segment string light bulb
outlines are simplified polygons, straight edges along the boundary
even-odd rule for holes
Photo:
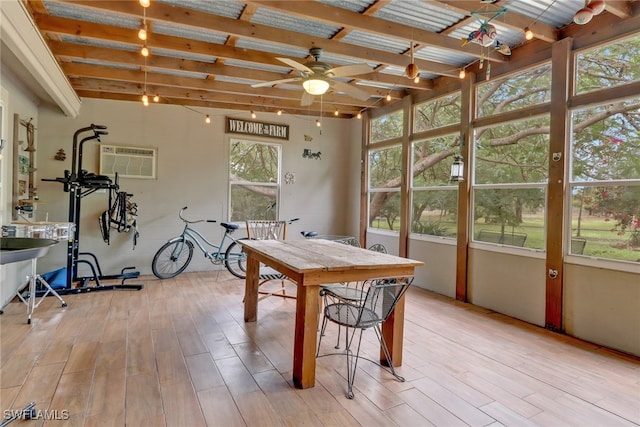
[[[157,103],[158,101],[159,103],[159,95],[156,94],[153,99],[153,101]]]
[[[321,127],[321,121],[318,119],[316,119],[316,125],[317,127]]]
[[[144,92],[141,98],[142,102],[144,106],[148,106],[149,104],[148,96],[147,96],[146,92]]]
[[[205,118],[205,122],[206,124],[210,124],[211,123],[211,119],[209,115],[207,114]]]
[[[339,114],[339,112],[337,108],[334,112],[334,116],[338,116]]]
[[[530,28],[529,27],[525,27],[524,31],[524,35],[526,40],[532,40],[534,36],[534,35]]]
[[[139,0],[140,5],[145,8],[149,7],[150,5],[150,0]]]
[[[141,49],[141,51],[140,52],[143,57],[148,57],[150,53],[150,52],[146,45],[144,45]]]
[[[357,113],[357,119],[361,119],[362,117],[362,115],[360,111]]]
[[[251,118],[255,119],[257,117],[255,112],[253,111],[251,111]]]
[[[277,113],[278,116],[281,116],[282,114],[282,110],[278,110]]]
[[[466,77],[466,73],[464,68],[462,69],[461,69],[459,73],[459,77],[460,79],[464,79]]]
[[[421,76],[417,75],[416,76],[414,79],[414,83],[419,83],[420,81],[420,77]]]
[[[388,93],[386,96],[386,101],[391,101],[391,95]]]
[[[138,37],[139,39],[144,41],[147,40],[147,35],[146,24],[143,24],[140,28],[138,32]]]

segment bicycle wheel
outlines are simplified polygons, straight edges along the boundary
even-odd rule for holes
[[[235,276],[241,279],[246,279],[246,254],[243,252],[240,244],[236,242],[230,244],[225,253],[225,265],[229,272]],[[246,238],[238,239],[239,240],[247,240]]]
[[[185,270],[191,261],[193,254],[193,243],[187,240],[178,240],[165,243],[157,252],[154,257],[152,263],[152,271],[154,275],[160,279],[167,279],[177,276]]]

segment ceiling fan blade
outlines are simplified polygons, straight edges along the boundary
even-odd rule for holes
[[[312,70],[305,65],[302,64],[294,60],[287,58],[281,58],[279,57],[275,59],[277,59],[282,62],[288,65],[297,70],[309,73],[313,73],[313,70]]]
[[[332,85],[336,91],[342,92],[354,98],[364,101],[368,100],[370,96],[368,92],[346,83],[338,81],[333,81]]]
[[[305,89],[301,98],[301,102],[300,105],[303,106],[308,106],[312,104],[314,100],[314,95],[309,94]]]
[[[302,78],[298,77],[294,77],[296,78],[290,78],[271,81],[259,83],[251,85],[252,88],[271,86],[284,83],[298,81]]]
[[[365,63],[361,63],[359,64],[355,64],[336,67],[329,70],[324,73],[333,77],[343,77],[362,74],[369,73],[373,71],[372,67]]]

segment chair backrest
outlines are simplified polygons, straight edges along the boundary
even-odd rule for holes
[[[413,277],[401,277],[399,278],[390,278],[369,280],[365,282],[364,288],[368,287],[365,298],[361,307],[357,324],[358,327],[366,327],[386,321],[393,311],[399,300],[404,294],[413,281]]]
[[[286,221],[270,220],[246,220],[247,236],[249,239],[260,240],[284,240],[286,236]]]
[[[372,245],[367,249],[376,252],[383,253],[387,253],[386,247],[382,244],[381,243],[377,243]]]

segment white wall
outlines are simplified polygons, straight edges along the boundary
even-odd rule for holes
[[[18,114],[21,119],[28,120],[32,118],[36,129],[39,128],[38,117],[38,100],[21,82],[19,78],[7,67],[3,63],[0,67],[0,101],[3,106],[3,137],[6,141],[5,147],[0,154],[2,158],[0,171],[2,183],[0,199],[2,203],[1,209],[0,224],[10,224],[13,215],[12,198],[13,156],[14,156],[13,141],[14,114]],[[30,271],[31,261],[0,265],[0,308],[7,304],[15,295],[16,291],[26,283],[26,276]],[[36,147],[37,145],[37,130],[36,131]]]
[[[132,193],[139,208],[138,225],[141,233],[137,248],[133,249],[131,236],[125,233],[112,233],[111,245],[102,242],[98,226],[98,217],[108,206],[108,195],[95,193],[83,198],[81,204],[80,250],[94,252],[98,257],[105,274],[118,273],[121,267],[134,266],[143,274],[150,274],[153,254],[164,242],[181,231],[181,223],[177,216],[180,207],[189,206],[188,217],[227,220],[228,166],[229,139],[244,136],[224,134],[224,115],[250,119],[248,112],[226,111],[201,109],[202,115],[181,106],[154,104],[144,107],[141,103],[85,99],[78,118],[67,118],[55,110],[44,107],[40,112],[39,139],[41,143],[38,153],[40,178],[62,177],[65,169],[71,169],[72,139],[74,132],[93,123],[107,126],[109,134],[101,138],[103,143],[118,145],[131,145],[158,148],[158,180],[120,179],[120,189]],[[300,238],[299,230],[316,230],[322,233],[346,233],[351,214],[352,186],[345,183],[353,181],[352,153],[359,155],[360,140],[359,132],[353,133],[350,120],[325,118],[321,129],[315,125],[315,117],[308,117],[259,113],[257,120],[290,125],[290,141],[283,141],[283,174],[290,171],[295,174],[295,184],[282,184],[280,219],[302,218],[288,229],[288,238]],[[42,181],[40,195],[51,220],[67,221],[69,193],[64,193],[62,184]],[[42,269],[52,270],[66,265],[66,245],[60,245],[42,260]],[[98,173],[98,143],[91,141],[84,145],[83,168]],[[197,253],[188,271],[203,271],[217,269]],[[202,224],[200,228],[216,241],[220,239],[223,228],[216,224]],[[302,158],[303,148],[322,152],[321,160]],[[63,162],[52,160],[59,148],[65,149],[68,158]],[[204,114],[211,115],[212,124],[204,124]],[[305,135],[313,136],[311,142],[305,141]],[[256,137],[243,137],[257,141]]]
[[[566,333],[593,342],[615,349],[640,356],[640,275],[631,273],[565,263],[564,272],[565,280],[563,302],[563,322]]]
[[[416,270],[414,284],[425,289],[453,298],[455,298],[456,282],[456,250],[455,241],[448,241],[438,242],[422,239],[414,238],[409,240],[409,250],[408,257],[414,259],[424,262],[425,266]]]
[[[468,299],[470,303],[480,306],[541,326],[545,326],[545,260],[539,256],[529,256],[516,254],[517,249],[505,249],[504,252],[474,248],[470,248],[468,258]]]

